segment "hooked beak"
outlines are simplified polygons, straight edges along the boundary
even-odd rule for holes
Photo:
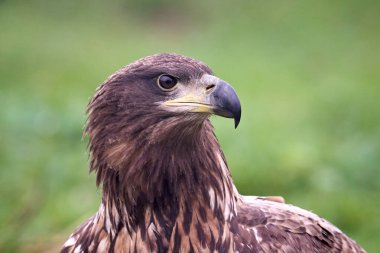
[[[184,96],[170,100],[164,102],[164,105],[180,110],[201,113],[208,113],[234,119],[236,129],[241,119],[241,107],[239,99],[233,88],[226,82],[214,76],[206,75],[200,79],[201,85],[197,85],[196,90]]]

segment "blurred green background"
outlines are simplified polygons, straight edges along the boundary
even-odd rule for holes
[[[159,52],[177,52],[205,61],[218,76],[231,83],[240,95],[243,111],[241,125],[235,131],[231,120],[213,118],[217,133],[229,163],[235,183],[241,193],[259,195],[282,195],[290,203],[315,212],[335,224],[372,253],[380,249],[379,233],[380,223],[380,25],[378,1],[184,1],[180,2],[166,0],[120,1],[11,1],[1,0],[0,6],[0,252],[55,252],[66,239],[73,229],[96,211],[100,202],[101,190],[96,188],[94,174],[89,175],[86,139],[82,140],[82,130],[86,118],[85,107],[96,88],[108,75],[137,58]]]

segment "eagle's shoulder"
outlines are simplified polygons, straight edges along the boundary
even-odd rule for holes
[[[235,224],[235,240],[236,246],[239,252],[248,252],[252,251],[257,252],[365,252],[352,240],[345,235],[338,229],[325,220],[309,211],[287,204],[264,200],[254,197],[246,197],[242,196],[238,202],[237,209],[237,214]]]

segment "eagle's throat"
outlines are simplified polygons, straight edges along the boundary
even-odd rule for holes
[[[109,162],[96,169],[98,181],[103,187],[103,196],[102,205],[99,211],[109,226],[109,233],[116,233],[120,227],[125,227],[129,234],[139,233],[143,236],[147,236],[154,231],[162,236],[162,244],[165,250],[169,249],[175,233],[179,228],[189,238],[199,233],[204,233],[207,243],[211,244],[218,238],[231,239],[227,233],[230,220],[236,213],[236,198],[231,178],[219,145],[210,122],[206,120],[197,133],[192,136],[183,136],[182,140],[176,142],[172,140],[165,143],[152,141],[139,135],[134,139],[129,139],[114,146],[109,146],[112,151],[108,150],[110,155],[106,156]],[[212,234],[220,228],[224,227],[225,234]],[[207,229],[203,229],[202,224],[207,224]],[[96,162],[102,158],[92,159]]]

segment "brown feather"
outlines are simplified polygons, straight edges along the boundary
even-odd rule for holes
[[[213,74],[205,64],[190,58],[173,54],[161,54],[144,58],[121,69],[104,82],[99,88],[89,104],[88,109],[89,116],[85,132],[89,136],[90,170],[97,173],[97,184],[103,187],[102,203],[97,213],[75,231],[65,244],[61,252],[261,252],[365,252],[356,243],[330,224],[312,213],[283,203],[283,197],[244,197],[239,195],[234,186],[224,157],[207,114],[197,114],[170,112],[159,107],[157,103],[166,99],[168,95],[159,90],[155,82],[156,77],[164,73],[177,77],[185,85],[199,79],[205,74]]]

